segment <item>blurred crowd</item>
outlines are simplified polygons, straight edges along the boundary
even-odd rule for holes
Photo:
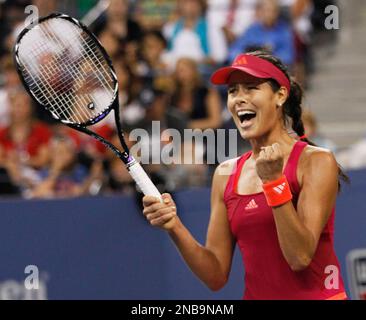
[[[334,4],[334,0],[100,0],[57,1],[53,0],[2,0],[0,6],[0,195],[36,198],[70,197],[103,194],[135,194],[135,186],[124,166],[115,155],[93,139],[56,123],[42,108],[37,107],[23,88],[13,64],[12,48],[27,16],[24,10],[27,5],[36,5],[41,16],[56,11],[64,12],[83,20],[96,35],[111,57],[118,77],[122,124],[129,147],[137,142],[129,139],[132,129],[141,128],[152,134],[152,121],[159,121],[161,133],[168,128],[177,129],[181,134],[186,129],[232,129],[234,125],[225,107],[225,91],[211,86],[209,82],[210,73],[218,67],[230,62],[238,53],[260,49],[269,51],[281,58],[305,89],[311,86],[311,74],[317,70],[313,52],[316,35],[324,33],[325,5]],[[144,166],[154,182],[162,192],[208,185],[216,164],[182,164],[178,161],[171,164],[151,164]],[[304,114],[308,136],[322,146],[337,149],[332,142],[318,135],[315,116],[308,109]],[[91,129],[119,146],[112,115]],[[186,153],[208,153],[207,143],[183,142],[179,156],[183,158]],[[151,149],[173,143],[161,134],[141,142]],[[249,147],[247,143],[237,138],[238,155]]]

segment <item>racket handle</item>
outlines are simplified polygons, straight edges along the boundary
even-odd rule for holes
[[[153,196],[158,198],[161,200],[162,198],[160,193],[139,163],[137,161],[128,167],[128,169],[130,174],[144,194],[144,195]]]

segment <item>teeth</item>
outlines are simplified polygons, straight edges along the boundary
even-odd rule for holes
[[[242,111],[238,111],[238,116],[250,115],[257,114],[253,111],[249,110],[244,110]]]

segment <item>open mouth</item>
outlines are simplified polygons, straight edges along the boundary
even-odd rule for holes
[[[245,110],[243,111],[238,111],[237,115],[238,115],[240,122],[243,123],[252,119],[256,117],[256,112],[255,112],[251,110]]]

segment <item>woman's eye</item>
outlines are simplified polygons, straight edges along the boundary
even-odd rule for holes
[[[235,92],[236,88],[234,87],[228,89],[228,93],[231,94]]]

